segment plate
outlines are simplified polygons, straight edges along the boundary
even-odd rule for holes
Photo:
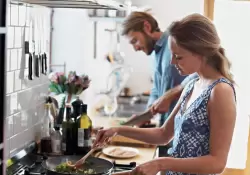
[[[138,149],[129,147],[107,147],[102,150],[103,154],[104,154],[111,157],[118,158],[132,158],[138,155],[139,153]]]

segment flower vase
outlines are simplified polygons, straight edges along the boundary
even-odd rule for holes
[[[70,104],[70,106],[72,102],[76,100],[78,96],[75,94],[66,94],[65,104]]]

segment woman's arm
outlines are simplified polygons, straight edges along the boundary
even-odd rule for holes
[[[210,153],[209,155],[193,158],[173,158],[169,157],[156,159],[152,161],[153,164],[158,166],[159,171],[167,170],[171,171],[187,173],[209,174],[212,173],[220,173],[224,170],[227,160],[228,154],[230,147],[234,129],[236,117],[236,106],[235,102],[234,93],[232,87],[225,83],[221,83],[217,85],[212,90],[208,105],[208,111],[210,123]]]
[[[134,139],[142,141],[147,143],[159,145],[163,144],[167,144],[172,138],[174,133],[174,119],[179,109],[179,105],[176,105],[176,106],[170,115],[169,118],[162,127],[158,128],[141,128],[125,127],[127,126],[121,127],[117,127],[113,128],[118,135],[120,135]]]
[[[172,140],[174,133],[174,121],[175,117],[178,112],[180,108],[180,106],[181,100],[186,90],[184,89],[182,92],[181,96],[178,101],[175,107],[169,116],[169,117],[165,122],[163,126],[159,128],[140,128],[124,127],[120,127],[114,128],[115,132],[120,135],[138,140],[148,143],[153,144],[161,145],[168,144],[170,140]]]
[[[164,93],[164,95],[157,99],[153,104],[150,109],[153,115],[157,113],[163,113],[168,112],[170,106],[173,101],[178,100],[184,93],[182,92],[185,92],[185,88],[187,87],[189,83],[192,83],[192,80],[199,78],[197,72],[186,77],[182,82],[182,83],[169,90]]]

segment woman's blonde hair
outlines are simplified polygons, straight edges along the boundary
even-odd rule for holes
[[[191,14],[182,19],[178,21],[173,22],[168,29],[169,35],[176,39],[177,45],[192,52],[205,57],[207,59],[207,63],[213,67],[218,71],[231,82],[234,83],[233,77],[230,71],[231,63],[225,55],[225,51],[223,47],[221,47],[220,39],[213,23],[207,18],[199,14]]]

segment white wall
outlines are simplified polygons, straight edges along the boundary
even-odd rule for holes
[[[204,1],[202,0],[153,0],[135,0],[133,4],[140,6],[144,6],[145,4],[151,7],[152,7],[152,14],[158,19],[161,29],[164,30],[170,25],[172,21],[176,20],[185,16],[192,13],[198,13],[203,14],[204,10]]]
[[[237,85],[236,87],[237,103],[237,114],[236,125],[234,133],[233,142],[231,146],[231,150],[229,156],[227,167],[230,168],[235,168],[244,169],[246,165],[247,152],[247,148],[249,128],[249,113],[250,115],[249,100],[250,95],[249,91],[250,87],[250,79],[245,77],[250,73],[249,67],[250,63],[250,51],[249,47],[250,33],[249,34],[250,28],[250,2],[245,2],[225,1],[215,0],[215,8],[214,21],[221,39],[221,45],[226,49],[226,53],[228,57],[232,63],[232,72]]]
[[[93,22],[88,19],[86,11],[81,9],[56,9],[54,15],[54,21],[53,25],[54,29],[53,33],[52,58],[52,64],[61,64],[65,61],[67,65],[67,70],[75,70],[80,73],[84,72],[90,74],[93,81],[91,85],[95,84],[99,87],[103,85],[104,82],[102,77],[109,70],[109,66],[102,62],[104,55],[109,51],[109,34],[103,30],[106,28],[114,28],[114,22],[98,22],[97,31],[97,59],[93,60],[93,34]],[[136,0],[135,3],[141,5],[147,4],[153,8],[153,13],[159,21],[162,30],[165,30],[168,25],[174,20],[184,16],[187,14],[196,12],[199,13],[203,13],[203,1],[201,0],[156,0]],[[135,52],[125,39],[126,38],[121,37],[121,50],[125,53],[126,57],[125,62],[133,67],[134,71],[127,84],[131,89],[134,94],[149,90],[151,88],[151,84],[150,80],[152,71],[152,58],[149,57],[140,52]],[[58,71],[63,69],[57,69]],[[95,81],[99,83],[93,83]]]
[[[24,46],[22,42],[23,36],[23,31],[26,27],[25,34],[25,41],[29,41],[29,37],[31,9],[32,8],[21,5],[12,5],[8,4],[7,15],[7,44],[6,67],[6,100],[5,129],[5,141],[4,139],[5,147],[4,149],[5,153],[5,159],[8,159],[16,151],[32,141],[34,141],[38,131],[40,130],[40,120],[44,113],[44,98],[48,91],[48,76],[42,75],[38,78],[34,78],[32,81],[28,80],[28,57],[23,56]],[[42,15],[49,24],[50,18],[50,10],[48,9],[42,8]],[[43,26],[47,35],[43,39],[49,44],[50,25],[48,24]],[[24,72],[24,77],[20,79],[20,72]],[[47,48],[45,52],[49,54],[49,48]],[[23,60],[27,64],[22,64]],[[25,28],[25,20],[27,23]]]

